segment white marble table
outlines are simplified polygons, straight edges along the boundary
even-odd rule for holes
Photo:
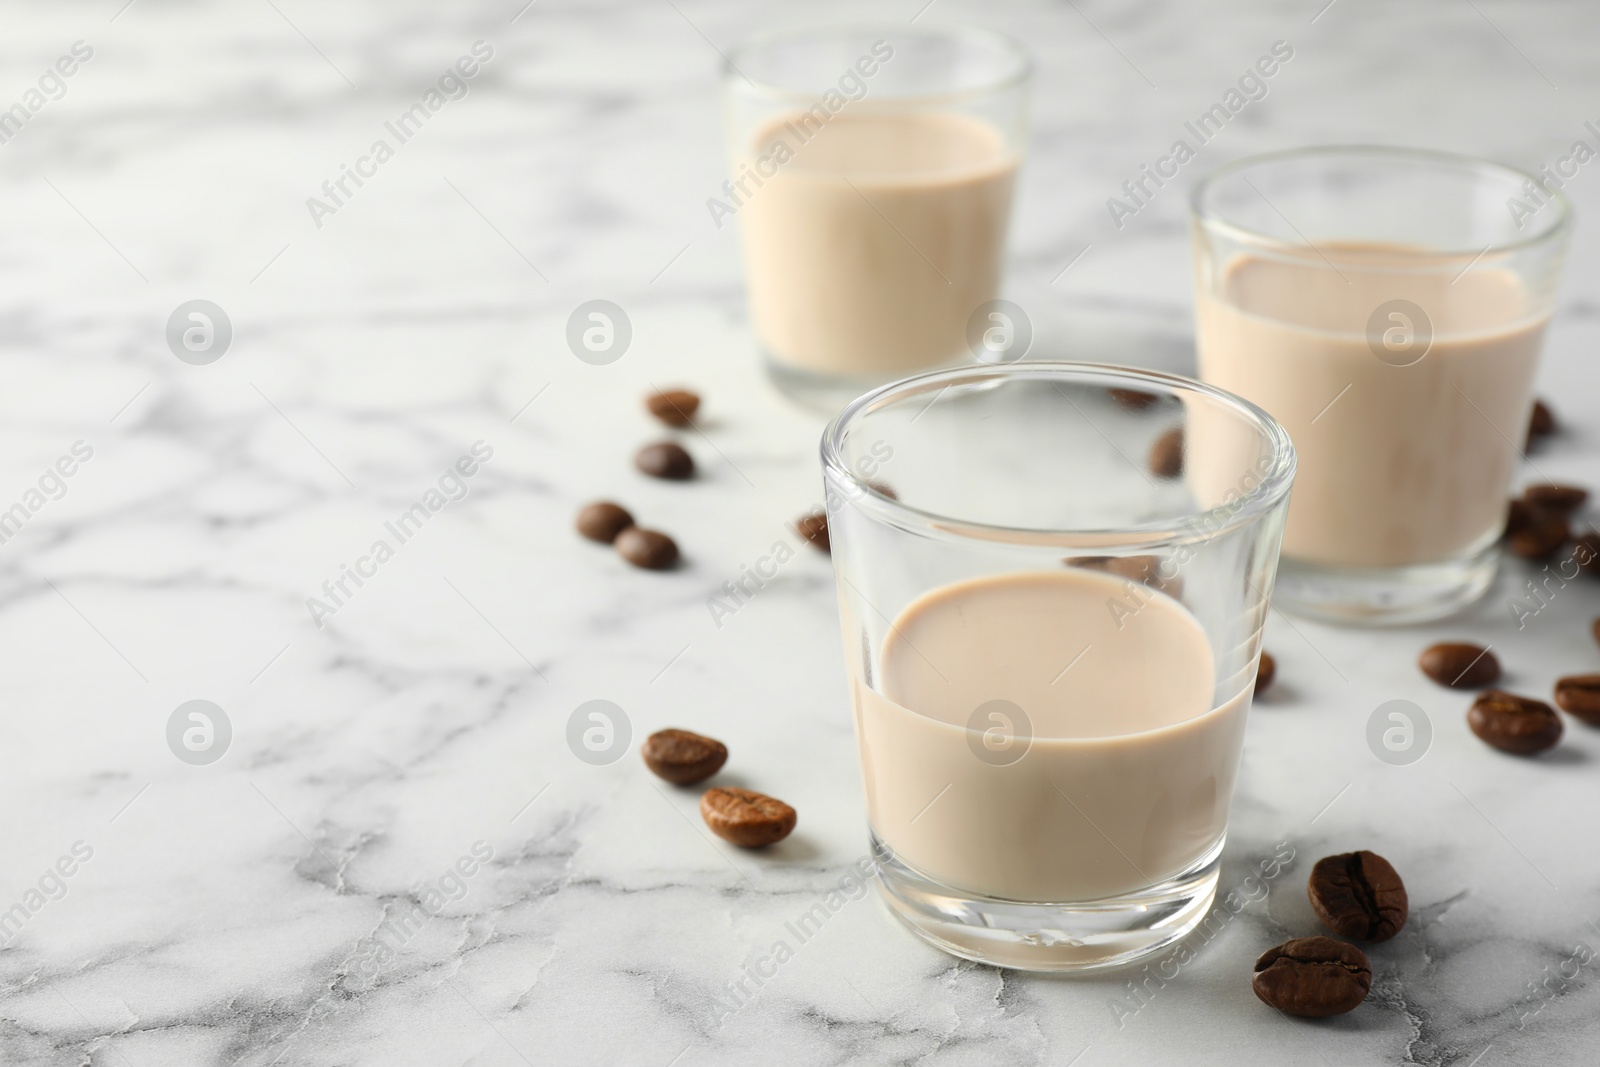
[[[1534,572],[1514,563],[1478,610],[1447,625],[1371,634],[1273,618],[1268,635],[1281,682],[1253,714],[1223,874],[1225,890],[1277,850],[1296,858],[1172,979],[1042,980],[958,962],[916,942],[872,899],[848,900],[760,990],[720,1017],[716,1000],[865,849],[828,562],[807,552],[719,629],[704,601],[770,547],[820,491],[813,450],[821,420],[776,398],[753,364],[733,227],[712,227],[703,204],[722,181],[716,51],[766,24],[860,13],[839,0],[796,7],[657,0],[430,3],[87,1],[6,6],[0,108],[19,102],[78,40],[93,50],[0,147],[0,510],[22,502],[27,521],[0,546],[3,821],[0,825],[0,1061],[9,1064],[1080,1064],[1510,1064],[1594,1062],[1600,1043],[1596,964],[1566,962],[1600,945],[1600,855],[1594,830],[1600,733],[1572,729],[1557,756],[1522,762],[1488,751],[1464,729],[1464,698],[1432,687],[1411,666],[1417,648],[1444,634],[1494,643],[1516,688],[1543,693],[1557,674],[1600,666],[1587,621],[1600,614],[1600,584],[1571,585],[1519,631],[1506,600]],[[1562,155],[1600,108],[1599,13],[1556,2],[1216,5],[905,2],[872,5],[881,19],[971,21],[1018,34],[1040,59],[1033,152],[1018,201],[1009,290],[1039,322],[1041,352],[1139,360],[1182,359],[1189,301],[1182,188],[1169,187],[1118,231],[1104,201],[1277,39],[1296,56],[1180,180],[1249,152],[1316,141],[1419,143],[1536,166]],[[1294,1024],[1256,1002],[1246,976],[1260,950],[1315,928],[1302,887],[1312,860],[1359,846],[1391,856],[1409,881],[1414,917],[1402,937],[1374,952],[1375,994],[1351,1016]],[[701,727],[734,747],[730,781],[760,786],[799,807],[800,831],[764,856],[735,852],[702,832],[691,796],[660,787],[633,758],[591,767],[567,748],[568,715],[592,698],[625,708],[635,740],[667,724]],[[1594,483],[1600,470],[1599,163],[1571,182],[1582,219],[1540,383],[1569,429],[1534,459],[1541,474]],[[670,486],[633,473],[631,451],[656,433],[637,403],[650,382],[694,384],[707,395],[701,480]],[[667,575],[638,573],[570,532],[577,505],[613,495],[680,539],[688,565]],[[1371,709],[1398,697],[1423,706],[1435,733],[1425,759],[1396,768],[1374,758],[1363,735]],[[566,316],[595,297],[624,306],[635,338],[620,362],[590,367],[566,350]],[[163,336],[169,314],[194,298],[222,306],[235,331],[226,355],[207,366],[179,362]],[[362,163],[374,141],[480,39],[493,55],[384,162]],[[175,759],[165,732],[176,707],[199,698],[223,708],[233,733],[222,759],[200,767]],[[362,559],[477,441],[493,454],[381,564]],[[347,565],[368,573],[317,626],[306,604]],[[316,218],[305,203],[348,164],[369,176]]]

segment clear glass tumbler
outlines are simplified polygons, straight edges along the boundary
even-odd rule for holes
[[[1183,937],[1210,909],[1295,463],[1290,438],[1266,412],[1217,388],[1168,374],[1092,364],[1021,362],[933,371],[880,388],[847,405],[824,431],[822,462],[849,682],[879,888],[894,913],[933,944],[962,957],[1021,969],[1067,971],[1119,965]]]
[[[707,207],[719,229],[736,215],[742,232],[752,323],[770,373],[778,387],[796,398],[826,403],[829,411],[864,389],[911,372],[971,357],[975,343],[993,348],[991,306],[998,299],[1013,186],[1025,144],[1030,61],[1014,41],[976,29],[938,29],[904,25],[801,30],[760,36],[731,52],[724,74],[732,175]]]
[[[1451,614],[1482,596],[1494,578],[1515,463],[1526,439],[1534,377],[1547,321],[1554,306],[1571,218],[1566,198],[1535,176],[1472,158],[1406,149],[1328,146],[1247,159],[1211,175],[1196,188],[1192,201],[1199,377],[1260,404],[1287,427],[1299,454],[1300,472],[1284,538],[1278,605],[1332,621],[1374,624],[1414,622]]]

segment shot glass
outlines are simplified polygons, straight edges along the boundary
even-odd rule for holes
[[[1256,157],[1222,169],[1197,186],[1191,203],[1200,378],[1252,400],[1279,418],[1297,445],[1301,468],[1284,538],[1278,605],[1306,615],[1360,625],[1415,622],[1452,614],[1481,597],[1494,579],[1514,468],[1527,436],[1533,384],[1545,329],[1555,301],[1570,224],[1570,207],[1561,192],[1536,176],[1468,157],[1396,148],[1324,147]]]
[[[719,229],[736,215],[743,239],[750,309],[756,337],[773,381],[790,396],[826,404],[830,412],[865,388],[922,369],[970,358],[969,324],[977,323],[980,346],[1000,336],[988,314],[999,293],[1014,181],[1024,150],[1030,62],[1019,46],[1001,35],[973,29],[937,29],[904,25],[813,29],[760,36],[731,52],[724,75],[732,174],[708,208]]]
[[[960,957],[1026,970],[1075,971],[1120,965],[1180,939],[1211,909],[1295,461],[1288,434],[1264,411],[1219,389],[1174,375],[1092,364],[1020,362],[928,372],[868,393],[845,407],[825,430],[821,452],[847,669],[878,888],[893,912],[924,939]]]

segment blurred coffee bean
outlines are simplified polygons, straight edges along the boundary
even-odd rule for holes
[[[1545,751],[1558,743],[1563,731],[1561,720],[1550,706],[1542,702],[1496,690],[1489,690],[1479,695],[1469,710],[1468,723],[1473,733],[1493,747],[1512,754],[1529,755]]]
[[[627,511],[617,504],[607,501],[601,501],[586,505],[577,515],[576,526],[581,535],[591,540],[608,544],[612,543],[623,530],[633,525],[633,518]]]
[[[1547,483],[1529,486],[1523,490],[1523,500],[1536,509],[1564,516],[1569,516],[1580,509],[1588,499],[1589,493],[1587,489],[1575,485]]]
[[[1419,657],[1419,667],[1427,676],[1440,685],[1457,688],[1479,688],[1497,681],[1501,674],[1501,668],[1495,655],[1485,647],[1463,642],[1444,642],[1427,647]]]
[[[1148,459],[1150,469],[1157,477],[1168,479],[1179,477],[1184,470],[1184,430],[1180,427],[1176,427],[1164,433],[1153,442]]]
[[[652,477],[670,480],[687,480],[695,474],[694,462],[690,454],[677,443],[668,441],[646,445],[635,454],[635,465],[640,471]]]
[[[644,569],[661,570],[672,568],[679,561],[679,550],[672,538],[660,532],[631,526],[620,533],[615,539],[614,546],[620,555],[630,564]]]
[[[682,427],[690,424],[702,400],[697,394],[687,390],[675,389],[651,393],[646,398],[646,406],[651,415],[669,426]]]
[[[814,547],[825,553],[831,553],[828,522],[825,512],[819,510],[801,517],[793,526],[797,533]]]
[[[1557,706],[1588,724],[1600,726],[1600,673],[1567,676],[1558,680],[1555,686],[1554,695]]]

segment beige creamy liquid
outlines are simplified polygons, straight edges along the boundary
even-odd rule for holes
[[[877,691],[857,676],[852,684],[869,819],[878,835],[910,866],[957,889],[1018,901],[1082,902],[1139,891],[1192,865],[1222,838],[1241,748],[1249,698],[1241,693],[1215,706],[1213,655],[1202,627],[1176,600],[1144,591],[1150,601],[1119,628],[1106,602],[1127,597],[1128,583],[1107,575],[1074,568],[1063,573],[1032,572],[959,582],[927,593],[905,609],[885,642]],[[974,709],[998,697],[1026,711],[1034,737],[1023,758],[1008,766],[991,766],[973,753],[968,723]]]
[[[758,188],[749,181],[750,197],[740,211],[753,315],[758,338],[776,360],[803,370],[837,376],[878,377],[944,363],[966,354],[966,322],[979,305],[997,297],[1016,161],[996,128],[977,120],[951,113],[865,111],[835,115],[825,125],[799,114],[777,117],[755,135],[752,154],[741,162],[755,169],[758,159],[794,155]]]
[[[1391,566],[1443,561],[1469,553],[1499,535],[1508,488],[1530,409],[1532,384],[1546,317],[1529,315],[1527,296],[1515,274],[1489,267],[1442,269],[1422,253],[1381,246],[1321,246],[1340,273],[1319,260],[1280,261],[1244,256],[1224,265],[1220,301],[1202,286],[1197,305],[1199,368],[1202,379],[1253,400],[1286,426],[1299,457],[1283,548],[1284,556],[1317,563],[1357,566]],[[1366,339],[1367,323],[1375,308],[1392,299],[1408,299],[1424,309],[1433,325],[1433,346],[1419,362],[1398,368],[1376,358]]]

